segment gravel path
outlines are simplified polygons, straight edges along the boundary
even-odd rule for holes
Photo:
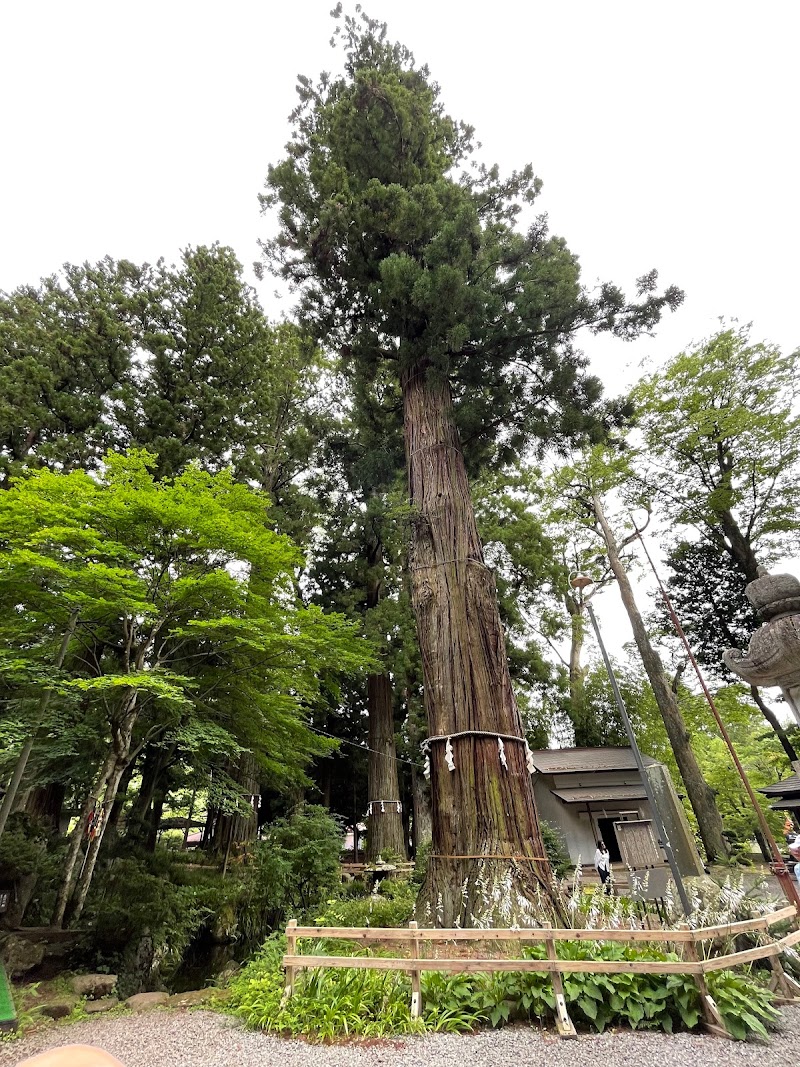
[[[625,1032],[580,1037],[577,1041],[567,1041],[520,1026],[468,1036],[430,1035],[362,1045],[321,1046],[280,1039],[240,1028],[231,1018],[209,1012],[153,1011],[132,1016],[86,1022],[49,1029],[19,1042],[0,1044],[0,1067],[11,1067],[36,1052],[63,1044],[80,1043],[97,1045],[118,1056],[127,1067],[361,1067],[462,1067],[468,1062],[480,1067],[493,1067],[546,1062],[548,1067],[690,1067],[784,1067],[795,1062],[800,1040],[800,1008],[788,1008],[769,1046],[752,1043],[736,1043],[706,1036],[652,1034]]]

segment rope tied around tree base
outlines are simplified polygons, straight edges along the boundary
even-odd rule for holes
[[[440,442],[421,446],[413,450],[409,453],[407,458],[410,459],[417,454],[423,451],[437,449],[445,449],[452,450],[463,456],[463,450],[454,445],[453,445]]]
[[[472,557],[459,557],[435,562],[430,564],[416,565],[408,569],[413,572],[452,564],[463,563],[477,565],[488,571],[492,570],[483,561]]]
[[[498,854],[478,854],[456,855],[429,853],[429,859],[460,860],[472,860],[476,859],[497,860],[521,861],[536,862],[549,862],[549,858],[545,856],[502,855]]]
[[[533,755],[526,738],[515,735],[502,734],[494,731],[476,730],[465,730],[446,735],[435,735],[426,739],[421,743],[421,748],[425,755],[424,774],[426,778],[430,778],[430,757],[428,753],[428,748],[431,742],[444,740],[446,744],[445,749],[445,761],[450,771],[455,771],[455,762],[451,743],[453,739],[471,736],[496,738],[498,743],[499,760],[504,769],[508,770],[507,758],[505,752],[505,741],[514,741],[524,744],[526,759],[526,766],[529,773],[533,774],[535,770]]]

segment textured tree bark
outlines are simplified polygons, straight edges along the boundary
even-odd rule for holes
[[[587,712],[585,690],[585,670],[581,663],[581,657],[585,633],[585,623],[582,606],[571,596],[567,595],[564,600],[570,619],[569,684],[570,703],[569,716],[574,729],[576,747],[590,747],[594,742],[593,732],[587,721]]]
[[[66,790],[63,782],[53,782],[43,786],[36,786],[30,792],[26,800],[25,811],[44,826],[53,834],[60,834],[61,830],[62,813]]]
[[[383,853],[392,853],[406,860],[407,850],[401,812],[398,808],[400,796],[394,736],[394,716],[392,683],[388,674],[371,674],[367,681],[368,703],[368,790],[371,809],[368,815],[366,861],[372,863]]]
[[[551,919],[559,910],[537,818],[523,740],[523,726],[511,684],[493,577],[484,563],[462,452],[453,421],[450,389],[445,379],[425,365],[419,365],[403,377],[404,429],[411,504],[414,510],[410,559],[411,587],[423,668],[424,697],[430,736],[430,751],[433,847],[420,902],[428,905],[437,924],[471,926],[492,908],[490,887],[501,887],[510,907]],[[451,741],[454,767],[447,769],[445,738],[462,733]],[[504,740],[506,767],[501,762],[497,734],[521,740]]]
[[[415,766],[411,768],[411,780],[413,803],[413,817],[411,827],[414,856],[418,855],[421,846],[429,844],[432,840],[432,824],[430,800],[424,779]]]
[[[622,600],[630,621],[635,641],[664,723],[689,800],[697,819],[699,832],[709,863],[726,859],[729,852],[723,833],[722,821],[715,800],[713,791],[706,783],[691,747],[690,736],[675,696],[666,677],[660,657],[651,643],[619,553],[619,548],[606,518],[600,498],[595,494],[592,500],[594,512],[605,542],[610,565],[616,578]]]
[[[253,806],[248,814],[220,812],[214,823],[209,845],[209,851],[219,854],[225,854],[235,845],[249,842],[255,839],[258,827],[257,809]],[[248,752],[244,752],[239,756],[236,766],[230,769],[229,774],[241,787],[240,791],[243,798],[251,796],[260,796],[261,787],[260,780],[260,769],[255,758]]]

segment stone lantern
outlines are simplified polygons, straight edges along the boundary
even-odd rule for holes
[[[751,636],[747,652],[730,649],[723,654],[724,665],[751,685],[780,688],[799,725],[800,723],[800,580],[789,574],[770,574],[759,568],[759,578],[746,586],[746,596],[765,622]]]

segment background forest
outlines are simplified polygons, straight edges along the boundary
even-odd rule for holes
[[[431,396],[445,396],[486,562],[493,573],[513,690],[530,748],[623,745],[626,738],[601,663],[587,635],[586,605],[598,591],[619,586],[637,639],[615,665],[642,750],[669,766],[708,862],[749,862],[756,821],[661,605],[639,591],[642,559],[635,529],[642,528],[755,787],[789,775],[799,739],[782,705],[736,681],[721,663],[724,648],[743,647],[758,622],[743,593],[760,568],[798,551],[797,360],[734,322],[644,376],[623,397],[606,397],[583,352],[598,334],[633,340],[680,306],[684,294],[647,269],[629,297],[615,284],[584,286],[577,258],[541,215],[522,225],[541,188],[529,166],[505,178],[474,160],[472,130],[448,117],[428,72],[372,22],[347,18],[343,24],[344,71],[337,79],[303,80],[287,157],[270,169],[263,205],[279,232],[264,244],[264,265],[296,286],[300,298],[292,321],[269,322],[231,249],[218,245],[186,249],[178,263],[84,262],[0,296],[0,777],[0,878],[15,889],[6,925],[69,925],[91,931],[82,950],[88,964],[117,968],[131,991],[181,973],[202,940],[250,951],[290,915],[332,907],[347,829],[352,859],[423,860],[431,838],[424,693],[431,632],[419,620],[419,520],[425,472],[407,436],[425,414],[412,382],[423,366]],[[406,887],[379,901],[390,919],[409,914],[416,889]],[[557,835],[544,828],[553,862],[559,863]],[[578,572],[593,580],[583,591],[569,584]],[[784,821],[763,802],[776,831]]]

